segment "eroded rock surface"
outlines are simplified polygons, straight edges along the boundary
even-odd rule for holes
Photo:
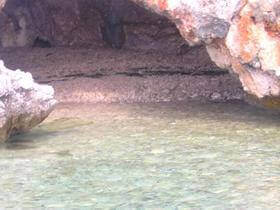
[[[244,88],[247,92],[260,98],[271,97],[277,99],[280,94],[280,38],[279,34],[280,30],[280,2],[276,0],[266,1],[268,0],[219,0],[215,1],[205,0],[132,0],[170,18],[176,24],[182,35],[191,45],[195,45],[203,43],[207,45],[208,52],[213,61],[221,67],[229,69],[238,74]]]
[[[265,0],[167,0],[67,0],[0,0],[0,38],[2,47],[27,46],[38,46],[37,39],[46,46],[92,46],[99,47],[104,44],[110,47],[115,48],[153,49],[179,55],[190,51],[190,46],[205,45],[211,58],[219,67],[228,69],[238,75],[244,89],[250,94],[260,99],[269,99],[268,101],[279,101],[280,95],[280,32],[280,2],[276,0],[269,1]]]
[[[4,65],[3,61],[0,60],[0,129],[0,142],[6,141],[10,136],[27,131],[44,120],[49,114],[52,111],[56,101],[54,98],[54,92],[52,86],[42,85],[36,84],[33,79],[30,73],[25,73],[19,70],[14,71],[7,69]]]
[[[178,30],[174,24],[165,17],[144,9],[133,2],[129,0],[31,0],[0,0],[0,46],[5,47],[32,46],[38,46],[36,40],[48,41],[51,46],[97,47],[104,46],[112,47],[118,49],[123,47],[135,49],[154,49],[167,51],[171,53],[176,53],[179,46],[186,42],[180,35]]]

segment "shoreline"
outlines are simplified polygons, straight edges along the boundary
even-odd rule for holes
[[[96,49],[78,48],[67,48],[59,47],[46,49],[38,48],[28,48],[0,49],[0,54],[6,65],[9,69],[19,69],[31,73],[35,81],[41,84],[47,84],[53,86],[55,91],[55,97],[59,103],[111,103],[115,102],[122,103],[173,102],[195,100],[208,100],[218,102],[230,100],[244,100],[245,94],[237,78],[225,71],[215,66],[208,56],[204,48],[195,48],[191,53],[183,55],[171,55],[163,52],[149,51],[139,51],[126,49],[122,50],[113,50],[105,47]]]

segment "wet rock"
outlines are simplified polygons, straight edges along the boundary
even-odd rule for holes
[[[56,102],[54,98],[54,89],[50,86],[44,85],[40,85],[34,82],[32,77],[30,73],[25,73],[19,70],[14,71],[7,69],[4,65],[3,61],[0,60],[0,129],[0,142],[6,141],[10,136],[24,132],[29,130],[44,120],[49,114],[53,109]]]

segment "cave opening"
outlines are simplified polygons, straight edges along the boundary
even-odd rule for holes
[[[239,81],[226,70],[218,68],[210,59],[204,46],[190,47],[182,37],[174,24],[166,18],[143,8],[128,0],[73,0],[69,1],[57,0],[5,0],[0,15],[0,55],[8,68],[31,72],[34,78],[38,82],[52,85],[56,89],[58,99],[64,101],[76,100],[79,91],[80,100],[90,102],[118,102],[122,101],[133,102],[183,101],[191,98],[208,99],[216,101],[222,101],[243,98],[243,92]]]
[[[190,47],[181,36],[175,25],[166,18],[145,9],[128,0],[0,0],[0,165],[2,169],[0,173],[0,205],[2,209],[112,209],[230,209],[270,209],[274,206],[279,208],[280,122],[279,115],[243,103],[244,92],[238,79],[226,70],[218,68],[210,59],[204,46]],[[31,73],[37,83],[33,82],[30,74],[19,71],[9,71],[5,66],[13,70],[19,69]]]

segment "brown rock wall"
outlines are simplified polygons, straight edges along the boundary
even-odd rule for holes
[[[2,47],[33,46],[35,41],[38,37],[42,40],[48,41],[53,46],[68,46],[97,47],[104,46],[113,47],[114,43],[120,42],[120,48],[123,47],[135,49],[162,50],[166,50],[176,54],[178,48],[185,42],[175,25],[165,17],[159,15],[143,8],[128,0],[71,0],[67,1],[61,0],[1,0],[2,9],[0,15],[0,43]]]
[[[243,87],[248,93],[260,98],[278,98],[280,94],[280,27],[280,3],[276,0],[269,1],[263,0],[219,0],[215,1],[209,0],[127,0],[44,0],[2,0],[0,4],[2,8],[0,14],[0,39],[2,47],[27,46],[38,46],[42,42],[46,46],[76,46],[91,47],[97,49],[101,46],[105,46],[109,48],[164,51],[168,54],[181,54],[189,51],[189,46],[199,45],[203,44],[207,46],[208,53],[213,61],[222,68],[226,68],[238,75]]]

